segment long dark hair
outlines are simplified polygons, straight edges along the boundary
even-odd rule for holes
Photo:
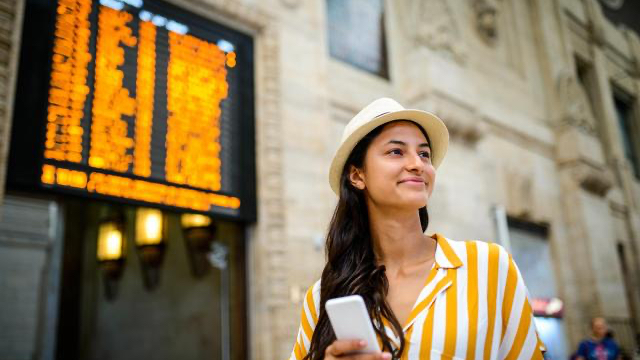
[[[374,326],[374,330],[382,340],[382,350],[391,352],[394,358],[399,358],[405,347],[402,325],[398,321],[386,300],[389,286],[384,265],[377,266],[371,238],[368,213],[363,191],[356,188],[350,183],[349,174],[351,165],[362,169],[366,153],[371,143],[388,123],[376,128],[366,135],[355,147],[348,158],[341,174],[339,199],[329,226],[325,249],[327,262],[322,273],[319,317],[311,341],[309,352],[305,359],[315,360],[324,358],[324,351],[336,338],[324,308],[326,301],[332,298],[356,294],[362,295]],[[384,330],[383,318],[387,319],[400,340],[400,347],[394,350],[391,340]],[[428,225],[428,214],[425,206],[418,210],[423,233]],[[429,140],[425,131],[416,124],[425,136]]]

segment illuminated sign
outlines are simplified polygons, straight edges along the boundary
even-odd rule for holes
[[[253,51],[250,37],[160,1],[126,0],[58,0],[57,5],[51,7],[47,82],[45,108],[40,114],[22,97],[39,91],[28,78],[35,78],[27,71],[37,62],[24,60],[19,74],[15,131],[12,138],[14,142],[33,141],[39,134],[25,130],[29,125],[43,129],[41,153],[37,163],[25,159],[20,142],[12,147],[9,185],[25,186],[25,173],[38,173],[34,182],[40,188],[97,197],[152,204],[251,219],[255,217],[255,178],[253,118]],[[25,27],[25,45],[43,43],[33,29]],[[39,14],[28,1],[26,14],[28,23]],[[37,44],[35,50],[23,48],[22,52],[37,52]],[[39,33],[45,30],[47,24],[42,24]]]
[[[532,298],[532,308],[535,316],[560,318],[563,316],[563,312],[564,306],[562,300],[555,298]]]

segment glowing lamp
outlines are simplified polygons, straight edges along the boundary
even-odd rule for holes
[[[136,235],[135,242],[141,262],[145,287],[150,290],[154,289],[158,286],[160,278],[160,267],[163,260],[165,249],[164,233],[165,231],[164,217],[161,211],[157,209],[145,208],[138,208],[136,211]]]
[[[125,243],[123,228],[123,222],[118,218],[112,218],[100,222],[98,229],[97,250],[97,258],[99,266],[102,271],[106,298],[109,300],[115,299],[117,292],[117,280],[121,277],[125,258]]]
[[[183,214],[181,218],[181,223],[183,228],[186,229],[190,228],[207,227],[211,224],[211,218],[207,216],[199,214]]]
[[[136,215],[136,243],[138,246],[153,245],[159,244],[163,242],[163,215],[161,211],[156,209],[138,208]]]
[[[104,221],[99,227],[98,238],[98,244],[97,257],[100,262],[108,261],[116,261],[123,258],[124,248],[123,234],[121,225],[116,221]]]

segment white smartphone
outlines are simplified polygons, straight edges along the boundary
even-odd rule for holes
[[[325,307],[337,339],[342,340],[366,340],[366,347],[354,353],[377,353],[381,352],[373,327],[372,322],[368,314],[363,298],[358,294],[349,296],[331,299],[327,301]]]

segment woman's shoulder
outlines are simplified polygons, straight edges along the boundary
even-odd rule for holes
[[[480,240],[473,239],[463,240],[454,240],[443,236],[439,234],[436,234],[432,236],[435,237],[439,240],[441,239],[446,241],[446,242],[452,249],[457,254],[465,254],[469,252],[479,252],[486,253],[490,252],[507,253],[507,252],[503,246],[497,243]]]
[[[508,254],[505,248],[500,244],[495,242],[479,240],[466,240],[465,243],[469,243],[476,247],[481,251],[486,252],[491,252],[506,253]]]
[[[319,307],[320,299],[320,289],[321,291],[320,284],[321,282],[319,278],[309,287],[305,293],[304,303],[310,308],[312,307],[316,309]]]
[[[319,297],[320,291],[320,289],[321,279],[317,279],[307,290],[307,294],[311,292],[315,297],[316,293]]]
[[[459,241],[446,238],[446,241],[453,251],[460,259],[462,263],[467,264],[473,259],[474,263],[480,264],[499,263],[507,265],[512,261],[511,255],[509,253],[503,246],[497,243],[478,240],[467,240]]]
[[[500,244],[494,242],[490,242],[478,240],[470,240],[477,247],[478,251],[478,258],[479,262],[495,263],[496,262],[507,264],[512,261],[511,254]]]

